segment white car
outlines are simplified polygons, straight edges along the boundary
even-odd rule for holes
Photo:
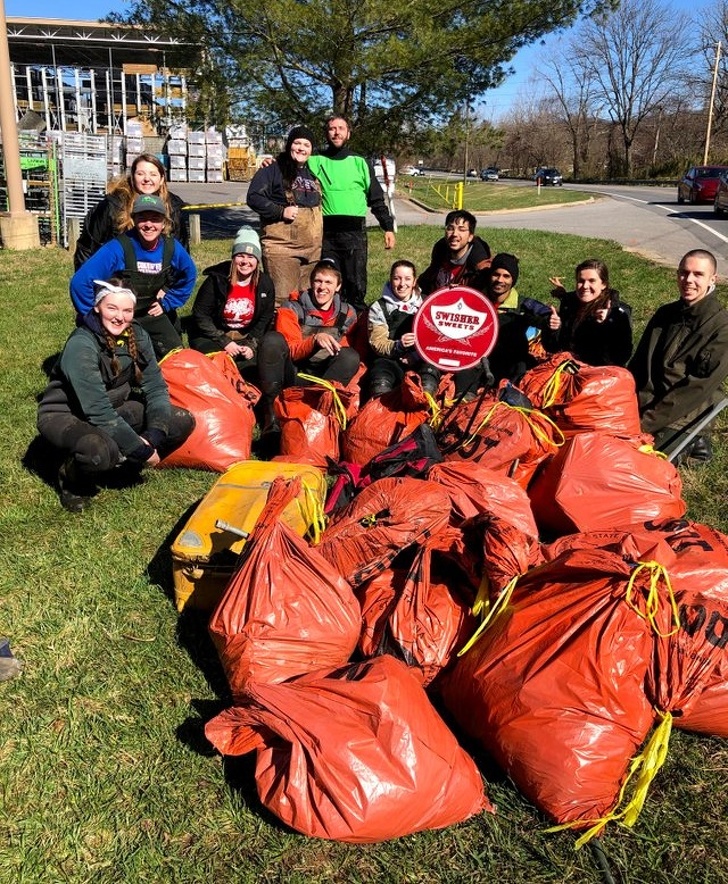
[[[425,174],[424,169],[419,167],[410,165],[405,168],[404,174],[414,177],[424,176]]]

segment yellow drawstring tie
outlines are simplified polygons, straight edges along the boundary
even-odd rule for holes
[[[668,455],[665,453],[656,449],[650,444],[644,444],[639,446],[638,450],[643,453],[652,454],[661,459],[667,459]]]
[[[554,404],[561,389],[562,379],[565,374],[573,374],[577,364],[570,360],[566,360],[559,365],[544,386],[542,396],[542,408],[546,408]]]
[[[334,384],[324,379],[311,375],[303,373],[299,373],[297,377],[313,385],[320,386],[331,392],[333,397],[334,413],[339,423],[342,430],[346,430],[347,422],[346,412]]]
[[[516,575],[509,582],[491,608],[484,592],[484,586],[487,582],[487,576],[482,580],[472,611],[475,614],[487,608],[487,614],[473,635],[458,653],[458,658],[470,650],[487,628],[508,604],[518,580],[521,575]]]
[[[680,627],[680,622],[678,606],[667,570],[657,561],[639,562],[632,573],[628,582],[625,597],[627,604],[643,619],[649,622],[656,634],[663,639],[675,634]],[[660,595],[659,591],[661,582],[663,584],[671,607],[674,626],[669,633],[662,633],[656,621],[660,605]],[[633,596],[638,591],[635,585],[638,575],[644,570],[649,571],[650,582],[645,605],[645,613],[642,612],[633,600]]]
[[[326,519],[322,502],[319,497],[311,487],[303,480],[302,487],[304,500],[297,498],[296,500],[301,517],[308,526],[308,533],[312,544],[316,545],[320,542],[322,534],[326,526]]]
[[[517,412],[522,415],[528,424],[533,434],[540,442],[559,447],[563,446],[565,438],[562,432],[551,419],[544,414],[538,412],[541,418],[552,426],[560,438],[560,442],[550,438],[546,432],[534,420],[530,413],[535,410],[516,406],[512,406],[505,402],[499,400],[490,408],[485,416],[471,433],[469,437],[460,443],[459,448],[465,448],[474,442],[480,432],[489,422],[498,407],[506,408]]]
[[[423,391],[430,411],[430,417],[427,421],[433,429],[437,430],[441,422],[442,416],[442,411],[435,399],[429,392]]]
[[[614,809],[598,820],[578,820],[549,828],[546,832],[553,832],[582,827],[585,823],[591,827],[577,839],[575,845],[576,851],[601,832],[610,821],[615,821],[626,827],[633,827],[643,807],[650,786],[666,758],[673,720],[671,713],[655,710],[661,720],[642,752],[632,759],[629,771],[621,788]],[[635,774],[637,774],[631,799],[621,811],[617,810],[623,800],[628,785]]]

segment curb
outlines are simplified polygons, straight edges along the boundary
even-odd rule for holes
[[[585,199],[567,203],[550,203],[542,205],[518,208],[509,208],[474,211],[471,212],[476,216],[483,216],[503,214],[523,213],[536,212],[546,210],[588,205],[605,198],[601,196],[596,197],[592,196]],[[410,203],[422,210],[430,214],[445,214],[451,209],[435,209],[414,198],[405,196],[396,196],[399,200]]]

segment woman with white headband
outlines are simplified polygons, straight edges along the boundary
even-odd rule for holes
[[[95,280],[94,305],[70,336],[52,372],[39,406],[37,426],[40,434],[64,457],[57,476],[61,503],[68,511],[81,512],[98,489],[96,480],[123,464],[128,470],[130,479],[145,466],[154,466],[188,437],[194,427],[194,419],[186,409],[173,407],[148,334],[134,319],[136,296],[118,277],[107,281]]]

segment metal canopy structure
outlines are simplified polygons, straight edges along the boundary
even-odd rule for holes
[[[143,27],[101,22],[14,17],[6,20],[16,116],[19,121],[30,111],[40,116],[48,131],[71,131],[95,134],[127,134],[127,120],[140,118],[146,126],[146,134],[158,134],[176,120],[184,119],[187,101],[187,83],[182,70],[201,49],[197,46]]]
[[[109,50],[117,64],[125,63],[152,64],[162,67],[162,53],[169,54],[170,60],[189,51],[191,47],[176,38],[150,32],[143,27],[101,22],[31,18],[7,17],[7,25],[11,62],[19,64],[83,67],[101,67],[109,65]]]

